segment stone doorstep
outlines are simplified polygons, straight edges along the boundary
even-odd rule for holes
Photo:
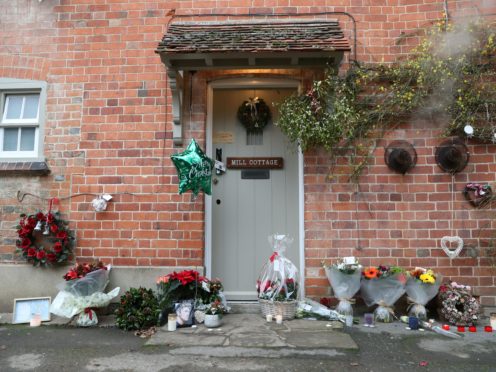
[[[167,331],[167,327],[160,328],[147,342],[146,346],[165,346],[175,348],[208,347],[226,347],[272,349],[282,348],[313,349],[358,349],[357,345],[352,339],[350,335],[336,330],[343,328],[340,322],[334,322],[299,320],[284,321],[281,326],[273,322],[269,323],[259,314],[231,314],[224,317],[224,323],[221,327],[214,329],[209,329],[202,325],[192,328],[182,328],[172,332]]]

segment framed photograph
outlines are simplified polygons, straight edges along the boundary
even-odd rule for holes
[[[177,318],[176,322],[178,327],[191,327],[194,323],[194,300],[185,300],[178,302],[174,303],[174,310],[176,314]]]
[[[39,314],[41,317],[41,321],[50,321],[50,311],[51,297],[39,297],[37,298],[23,298],[14,300],[14,306],[13,311],[12,324],[29,323],[31,319],[34,314]]]

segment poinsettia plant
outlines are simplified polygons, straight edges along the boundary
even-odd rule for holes
[[[72,258],[72,248],[74,239],[74,235],[68,228],[68,223],[60,218],[59,212],[49,212],[45,214],[42,211],[37,213],[29,215],[21,214],[19,223],[16,227],[18,235],[16,242],[16,246],[26,260],[36,266],[44,266],[54,264],[58,264],[66,262]]]

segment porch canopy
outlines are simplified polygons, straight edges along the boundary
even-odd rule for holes
[[[174,142],[180,145],[182,140],[181,119],[182,76],[184,71],[223,69],[264,69],[315,68],[338,67],[345,51],[350,51],[350,46],[341,29],[337,20],[324,20],[310,19],[306,20],[286,19],[286,20],[223,22],[172,22],[156,50],[167,68],[173,100]]]

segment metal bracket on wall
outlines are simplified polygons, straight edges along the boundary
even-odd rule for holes
[[[173,131],[173,144],[179,146],[183,144],[182,124],[183,112],[182,108],[183,100],[183,79],[182,72],[172,69],[168,69],[169,86],[170,86],[172,97],[172,109]]]

